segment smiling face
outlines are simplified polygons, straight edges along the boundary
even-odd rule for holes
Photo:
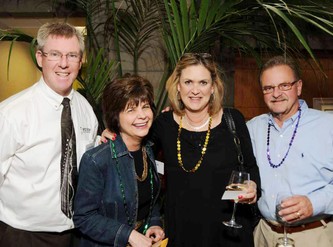
[[[210,72],[202,65],[191,65],[182,70],[177,88],[179,92],[181,99],[185,106],[185,110],[193,112],[200,112],[204,110],[208,110],[209,102],[211,95],[214,91],[213,84]]]
[[[120,112],[119,117],[120,133],[124,142],[131,152],[131,147],[141,143],[142,139],[147,135],[152,124],[153,118],[153,112],[150,105],[147,101],[140,101],[137,105],[133,103],[128,103],[123,111]]]
[[[302,82],[303,81],[299,80],[292,86],[290,90],[286,91],[282,91],[276,87],[272,93],[264,95],[264,100],[266,104],[272,113],[275,118],[282,122],[289,118],[297,112],[299,106],[298,97],[301,93],[302,87]],[[276,86],[282,83],[287,83],[295,81],[300,78],[295,78],[293,71],[289,66],[285,65],[279,65],[267,69],[262,73],[261,80],[261,87],[270,86]]]
[[[54,51],[59,52],[63,55],[59,61],[49,61],[48,57],[46,56],[39,50],[36,53],[36,57],[38,64],[42,69],[43,78],[48,86],[54,91],[59,94],[63,96],[67,96],[70,92],[72,88],[72,85],[77,76],[82,64],[81,60],[78,62],[68,62],[67,58],[65,55],[69,53],[75,53],[80,54],[80,45],[78,40],[76,36],[70,38],[66,38],[61,36],[49,36],[43,48],[43,53],[49,53],[50,51]]]

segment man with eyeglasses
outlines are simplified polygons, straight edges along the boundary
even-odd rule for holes
[[[283,236],[283,226],[277,220],[277,214],[288,224],[287,235],[294,240],[296,246],[308,247],[313,246],[322,247],[333,246],[333,224],[332,220],[333,210],[333,115],[309,108],[304,100],[299,99],[302,89],[302,81],[295,62],[289,58],[278,56],[272,58],[264,64],[260,72],[259,80],[265,102],[271,113],[261,115],[251,120],[247,123],[260,172],[261,180],[262,195],[258,202],[259,209],[263,217],[257,226],[254,233],[256,247],[276,247],[277,239]],[[287,192],[293,195],[282,202],[281,209],[276,210],[277,193]]]
[[[29,88],[11,97],[0,103],[0,246],[10,247],[67,247],[72,246],[74,224],[72,218],[72,201],[75,191],[75,180],[77,173],[77,168],[82,155],[89,147],[94,145],[98,124],[97,120],[92,108],[86,99],[71,87],[77,76],[82,64],[82,55],[84,51],[84,40],[82,34],[71,25],[66,23],[46,23],[40,27],[37,36],[37,46],[36,57],[38,64],[42,69],[42,75],[39,81]],[[62,138],[64,126],[69,122],[71,138]],[[72,192],[63,193],[64,188],[71,188]],[[66,107],[67,121],[62,121]]]

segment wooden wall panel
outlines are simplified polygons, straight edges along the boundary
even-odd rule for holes
[[[245,57],[235,57],[235,70],[234,79],[235,85],[234,106],[243,113],[246,120],[250,119],[255,116],[263,113],[268,111],[264,104],[261,91],[257,80],[259,71],[256,63],[254,59]]]

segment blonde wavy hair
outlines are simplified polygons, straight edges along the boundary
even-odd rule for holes
[[[210,98],[208,111],[211,116],[218,113],[222,106],[224,91],[224,87],[223,82],[218,72],[218,68],[211,55],[207,53],[185,53],[180,59],[177,64],[173,72],[167,81],[166,85],[166,89],[168,92],[168,97],[171,105],[175,113],[179,115],[185,115],[185,107],[183,103],[178,94],[177,86],[180,81],[180,77],[183,70],[189,66],[198,65],[202,65],[210,72],[212,80],[214,91]]]

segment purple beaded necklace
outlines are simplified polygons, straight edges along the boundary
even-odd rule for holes
[[[288,149],[285,155],[282,159],[279,164],[276,165],[272,163],[270,155],[270,147],[269,149],[270,141],[270,129],[273,124],[269,123],[268,122],[267,139],[267,158],[269,163],[272,168],[277,168],[281,166],[284,162],[289,153],[290,149],[292,145],[297,132],[297,131],[301,116],[301,108],[299,108],[298,111],[299,112],[298,115],[297,121],[293,134],[289,143]]]

